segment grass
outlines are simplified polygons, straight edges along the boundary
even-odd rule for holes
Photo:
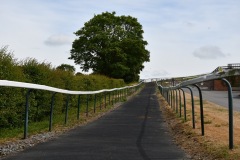
[[[129,93],[131,94],[126,96],[128,97],[120,98],[115,95],[111,95],[111,100],[109,105],[109,98],[107,95],[106,100],[106,106],[104,105],[105,101],[105,100],[104,96],[100,101],[99,97],[96,102],[96,111],[94,114],[94,103],[93,101],[89,101],[88,116],[86,114],[86,108],[87,104],[82,102],[81,106],[80,111],[80,117],[78,121],[77,116],[77,109],[78,108],[69,106],[67,123],[65,125],[65,113],[58,113],[54,112],[53,115],[53,122],[52,131],[56,132],[61,131],[59,132],[64,131],[79,125],[85,124],[87,122],[96,118],[109,111],[119,102],[124,102],[128,100],[132,95],[134,95],[140,91],[143,87],[141,87],[138,91],[134,93]],[[0,128],[0,144],[5,142],[18,140],[23,138],[24,129],[23,125],[22,127],[16,128]],[[49,130],[49,117],[47,117],[41,121],[37,122],[30,122],[28,128],[28,136],[29,136],[41,133],[48,132]]]
[[[224,146],[222,146],[214,147],[214,146],[209,144],[209,142],[204,142],[204,148],[206,148],[206,152],[207,152],[215,159],[231,159],[230,156],[228,147]]]
[[[204,124],[212,124],[212,120],[206,120],[205,119]]]
[[[78,121],[77,116],[77,108],[75,107],[70,107],[69,106],[67,123],[65,125],[65,113],[58,114],[54,113],[53,118],[53,123],[52,130],[55,131],[63,130],[67,128],[71,128],[74,126],[85,123],[85,122],[106,112],[112,108],[113,106],[111,101],[110,105],[105,106],[104,104],[105,100],[103,97],[100,108],[100,101],[97,102],[96,109],[96,113],[94,113],[94,103],[92,102],[89,103],[89,108],[88,116],[86,116],[86,104],[82,104],[82,107],[80,111],[80,118]],[[0,131],[0,143],[4,143],[4,142],[18,139],[22,139],[23,137],[24,128],[22,127],[18,127],[20,128],[1,128]],[[28,136],[49,131],[49,117],[47,117],[43,120],[38,122],[30,122],[28,128]],[[121,101],[126,101],[126,97],[123,99],[119,101],[123,102]],[[106,103],[108,104],[108,97]],[[115,104],[115,99],[114,102]]]
[[[181,146],[196,159],[217,159],[236,160],[240,159],[240,135],[239,137],[240,129],[239,125],[240,121],[240,112],[234,112],[234,149],[230,150],[229,147],[229,136],[228,111],[227,109],[213,103],[209,102],[205,100],[203,105],[204,113],[205,134],[203,137],[201,134],[201,127],[200,110],[199,101],[197,97],[195,97],[195,121],[196,129],[192,129],[192,112],[191,99],[190,101],[191,96],[188,94],[186,94],[187,102],[187,121],[184,120],[184,113],[182,107],[182,117],[179,117],[179,115],[173,114],[175,117],[173,122],[173,117],[170,118],[171,122],[170,127],[174,133],[173,134],[177,140],[175,141]],[[175,114],[175,111],[170,107],[162,96],[160,96],[160,103],[164,104],[165,108]]]

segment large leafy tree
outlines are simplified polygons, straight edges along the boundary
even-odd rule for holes
[[[59,65],[56,69],[57,69],[70,72],[73,73],[75,72],[75,67],[71,65],[67,64],[63,64]]]
[[[79,37],[73,42],[71,52],[71,56],[68,58],[74,60],[76,64],[79,64],[81,69],[85,71],[92,69],[94,73],[102,74],[110,77],[117,78],[123,78],[127,82],[138,80],[140,71],[144,68],[143,63],[149,61],[149,51],[145,49],[147,42],[143,38],[143,31],[142,26],[137,20],[137,19],[130,16],[116,16],[114,12],[110,13],[106,12],[95,16],[87,22],[85,23],[84,27],[74,33]]]

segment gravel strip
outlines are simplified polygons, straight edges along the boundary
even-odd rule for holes
[[[45,142],[57,136],[60,133],[54,132],[48,132],[46,133],[45,133],[34,135],[26,139],[18,140],[11,142],[7,142],[3,144],[0,145],[0,156],[1,158],[6,156],[10,154],[16,153],[17,152],[22,151],[27,148],[31,147],[39,143]]]
[[[61,130],[43,133],[38,134],[30,136],[26,139],[20,139],[15,141],[11,141],[0,144],[0,159],[1,159],[12,154],[22,151],[30,147],[33,147],[34,145],[48,141],[54,138],[56,138],[60,135],[76,127],[82,126],[88,124],[88,123],[98,119],[103,116],[107,113],[110,112],[120,106],[123,102],[118,102],[112,108],[105,112],[99,114],[95,116],[88,119],[80,124],[76,124],[75,126],[65,127],[67,128],[62,128]]]

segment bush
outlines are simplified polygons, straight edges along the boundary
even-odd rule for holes
[[[22,122],[23,105],[24,99],[23,92],[25,91],[22,89],[18,88],[0,87],[0,127],[13,127],[18,126],[23,123]],[[23,73],[21,69],[18,65],[16,58],[15,60],[12,53],[7,51],[7,47],[4,47],[0,49],[0,79],[5,80],[21,81],[25,81],[25,78]]]
[[[92,74],[88,75],[78,74],[74,75],[74,73],[64,69],[54,68],[50,63],[44,62],[39,62],[33,58],[28,58],[19,62],[14,57],[12,53],[8,51],[7,47],[0,48],[0,79],[4,80],[8,80],[25,82],[39,84],[63,89],[72,90],[84,91],[89,90],[97,90],[121,87],[125,85],[124,81],[121,79],[115,79],[109,78],[105,76]],[[22,88],[4,87],[0,87],[0,127],[3,128],[21,127],[23,125],[25,106],[25,97],[27,90]],[[48,91],[36,90],[32,90],[30,94],[29,122],[41,121],[49,117],[51,103],[52,93]],[[54,114],[62,113],[65,109],[66,97],[68,96],[58,93],[55,95]],[[70,101],[71,107],[77,107],[77,96],[70,96]]]

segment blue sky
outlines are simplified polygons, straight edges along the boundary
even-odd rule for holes
[[[57,66],[63,63],[74,65],[73,60],[69,60],[71,45],[74,39],[77,38],[73,33],[83,27],[85,22],[91,19],[96,14],[100,14],[107,11],[109,12],[116,11],[117,15],[129,15],[135,17],[142,24],[144,32],[144,39],[149,42],[147,48],[150,52],[150,62],[144,64],[146,68],[140,73],[141,78],[155,78],[194,75],[213,71],[218,66],[226,65],[229,63],[240,63],[240,0],[203,0],[199,1],[195,0],[117,0],[57,0],[53,1],[47,0],[1,0],[0,11],[1,26],[0,29],[0,47],[7,45],[9,50],[13,51],[16,58],[20,60],[28,57],[35,58],[40,61],[50,62],[53,66]],[[79,66],[75,65],[77,71],[80,71]]]

